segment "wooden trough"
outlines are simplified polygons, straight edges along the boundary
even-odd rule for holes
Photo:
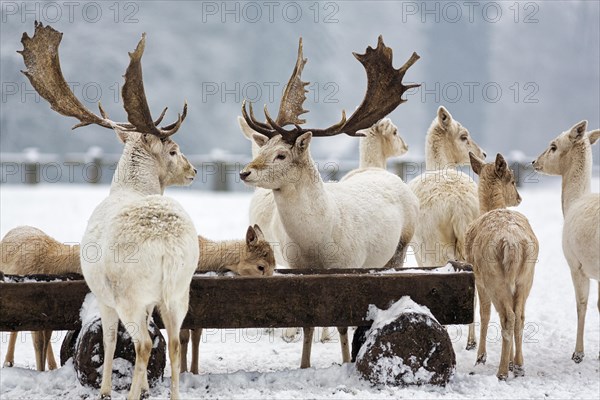
[[[442,325],[473,323],[474,303],[474,276],[464,264],[455,264],[456,272],[436,272],[429,269],[396,270],[364,269],[312,270],[279,270],[271,277],[194,276],[191,285],[189,311],[182,328],[218,328],[303,327],[334,326],[368,326],[371,322],[365,319],[369,305],[385,308],[403,296],[410,296],[413,301],[428,307]],[[89,290],[81,276],[32,276],[26,277],[4,276],[0,274],[0,331],[46,330],[73,330],[80,326],[79,316],[82,303]],[[159,317],[155,315],[155,322],[162,327]]]

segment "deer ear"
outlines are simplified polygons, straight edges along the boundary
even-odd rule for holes
[[[115,132],[117,137],[122,143],[126,143],[129,137],[129,132],[121,130],[122,129],[116,129],[114,130]]]
[[[470,163],[473,170],[477,175],[480,175],[482,168],[484,164],[484,161],[478,158],[474,153],[470,152],[469,153]]]
[[[306,132],[300,136],[296,139],[295,146],[301,151],[306,151],[308,147],[312,138],[312,132]]]
[[[243,117],[239,116],[238,115],[237,119],[240,129],[245,137],[249,140],[253,140],[253,135],[257,132],[252,129],[247,123]]]
[[[506,172],[507,172],[508,168],[508,166],[503,156],[499,153],[496,155],[495,166],[496,173],[498,177],[503,177]]]
[[[440,105],[437,112],[437,116],[439,124],[445,127],[449,126],[452,121],[452,117],[448,110],[444,107]]]
[[[590,144],[594,145],[593,144],[600,139],[600,129],[598,129],[588,133],[588,137],[590,142]]]
[[[264,240],[264,234],[259,226],[260,225],[254,224],[254,226],[253,227],[258,239]]]
[[[259,147],[263,147],[268,141],[270,139],[266,136],[256,132],[251,135],[252,139]]]
[[[569,132],[569,137],[572,142],[575,142],[580,140],[584,137],[586,129],[587,129],[587,120],[583,120],[572,127]]]
[[[251,226],[249,226],[246,233],[246,241],[247,245],[252,245],[256,244],[258,239],[255,231],[253,227]]]

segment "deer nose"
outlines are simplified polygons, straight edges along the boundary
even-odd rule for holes
[[[244,180],[251,174],[251,171],[243,171],[241,172],[240,173],[240,177],[243,181]]]
[[[487,154],[484,150],[483,152],[483,157],[486,158],[487,156]]]
[[[195,168],[193,168],[195,174],[197,174],[197,169]]]

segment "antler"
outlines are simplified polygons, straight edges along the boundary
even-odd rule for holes
[[[420,57],[414,52],[407,62],[398,70],[392,67],[392,50],[383,43],[383,39],[380,34],[376,50],[369,46],[364,54],[353,53],[356,58],[364,66],[368,79],[367,91],[361,104],[347,121],[343,110],[340,122],[325,129],[308,129],[299,127],[306,121],[298,119],[298,115],[307,112],[302,109],[302,104],[306,98],[304,86],[308,84],[301,81],[300,76],[303,68],[307,60],[302,58],[302,43],[300,39],[297,62],[285,92],[282,98],[278,118],[274,121],[270,116],[265,105],[265,116],[268,123],[259,122],[254,117],[251,103],[249,116],[246,110],[246,102],[242,103],[242,114],[249,126],[253,129],[269,137],[281,134],[284,140],[292,145],[300,135],[310,131],[315,136],[331,136],[344,133],[350,136],[362,136],[358,131],[368,128],[391,112],[400,104],[406,101],[401,97],[408,89],[420,86],[419,84],[403,85],[402,80],[406,72]],[[294,124],[295,128],[287,130],[282,127],[289,124]]]
[[[58,50],[63,34],[48,26],[44,27],[42,23],[36,21],[34,35],[30,38],[25,31],[22,37],[23,50],[18,51],[23,57],[27,70],[22,72],[29,80],[36,91],[49,102],[52,109],[62,115],[77,118],[80,122],[71,129],[93,124],[112,129],[133,130],[143,133],[149,133],[162,137],[168,137],[176,132],[187,113],[187,104],[184,108],[183,115],[179,116],[177,122],[160,129],[156,127],[162,120],[168,108],[164,108],[157,121],[152,122],[143,87],[141,68],[141,57],[143,53],[145,38],[144,33],[134,53],[130,53],[131,60],[125,76],[125,82],[122,92],[125,108],[128,114],[130,123],[118,122],[109,119],[100,102],[98,105],[101,117],[92,112],[81,103],[72,92],[62,74],[59,57]],[[150,118],[148,125],[146,118]],[[139,118],[140,112],[143,118]]]
[[[122,96],[124,103],[124,107],[127,113],[129,122],[134,126],[137,132],[151,134],[163,138],[169,137],[177,132],[187,115],[187,101],[184,105],[183,114],[178,114],[178,118],[176,122],[165,127],[157,128],[156,124],[152,119],[151,115],[145,94],[142,71],[141,60],[145,47],[145,39],[146,35],[144,32],[134,52],[129,52],[130,62],[125,74],[125,82],[122,89]],[[162,115],[158,120],[162,120]]]

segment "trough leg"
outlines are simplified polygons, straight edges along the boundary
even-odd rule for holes
[[[342,362],[345,363],[349,363],[351,360],[349,347],[348,332],[348,327],[338,327],[339,337],[340,335],[340,341],[342,356]]]
[[[180,370],[182,373],[188,371],[187,366],[187,360],[188,346],[190,338],[190,329],[181,329],[179,337],[180,337],[180,342],[181,346],[180,353],[181,353]]]
[[[191,331],[192,343],[192,354],[191,367],[190,371],[194,374],[199,374],[199,346],[202,333],[202,328],[198,328]]]
[[[46,361],[48,366],[48,370],[53,370],[57,369],[57,364],[54,355],[52,347],[51,342],[53,331],[51,330],[45,330],[44,333],[45,344],[44,345],[44,352],[46,356]]]
[[[17,338],[18,333],[19,332],[15,331],[10,333],[8,346],[7,351],[5,356],[4,367],[13,367],[14,365],[14,354]]]
[[[31,331],[32,336],[36,361],[36,367],[37,371],[44,371],[45,367],[46,357],[44,349],[45,343],[45,338],[44,331]]]
[[[310,363],[312,343],[313,336],[314,332],[314,327],[308,328],[303,328],[304,336],[303,341],[303,345],[301,363],[301,368],[310,368]]]

